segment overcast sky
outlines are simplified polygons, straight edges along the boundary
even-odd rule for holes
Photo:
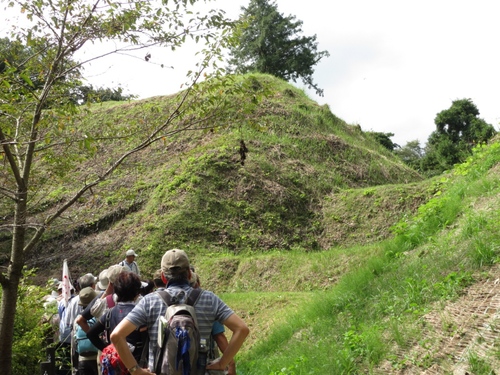
[[[317,35],[318,50],[329,50],[330,57],[323,59],[315,68],[314,79],[324,91],[324,97],[317,97],[313,91],[308,91],[310,97],[321,104],[328,104],[334,114],[351,124],[358,124],[365,130],[394,133],[393,141],[401,145],[418,138],[423,146],[431,132],[435,129],[434,120],[437,113],[448,108],[455,99],[470,98],[476,104],[482,118],[499,130],[500,114],[500,52],[499,48],[500,26],[500,2],[493,0],[421,0],[417,1],[399,0],[277,0],[278,10],[285,15],[294,15],[303,22],[304,35]],[[177,92],[188,68],[192,68],[195,60],[190,52],[152,51],[152,58],[148,64],[141,58],[132,59],[124,58],[94,64],[86,70],[92,84],[104,86],[115,86],[119,84],[130,93],[137,94],[142,98]],[[225,10],[228,16],[237,17],[241,6],[247,6],[250,0],[214,0],[211,5]],[[159,63],[175,68],[160,68]],[[304,87],[301,82],[296,82],[298,87]]]

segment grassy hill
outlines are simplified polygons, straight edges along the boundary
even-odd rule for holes
[[[499,365],[498,312],[500,293],[498,258],[500,251],[499,170],[500,144],[496,139],[489,146],[478,148],[472,158],[446,175],[426,180],[402,164],[363,131],[338,119],[326,106],[319,106],[294,87],[265,75],[250,75],[239,78],[264,95],[250,111],[223,117],[233,126],[213,131],[180,134],[137,155],[101,189],[79,201],[60,226],[54,228],[29,260],[29,265],[39,267],[36,279],[40,282],[50,276],[59,276],[63,258],[67,258],[73,275],[98,271],[122,259],[125,248],[133,247],[141,255],[138,259],[146,275],[158,267],[161,253],[176,246],[187,250],[201,278],[202,287],[216,291],[249,325],[252,332],[237,359],[239,375],[316,374],[494,374]],[[142,101],[96,105],[82,119],[81,127],[108,123],[123,124],[137,117],[151,122],[169,106],[174,97],[157,97]],[[47,213],[60,200],[59,191],[77,188],[71,181],[47,195]],[[246,108],[252,97],[236,96],[230,99],[236,108]],[[83,160],[79,168],[82,174],[95,166],[92,160]],[[243,164],[240,152],[241,139],[248,150]]]
[[[169,248],[178,247],[187,250],[194,259],[212,254],[234,254],[265,253],[271,250],[308,252],[387,238],[390,226],[406,214],[412,213],[430,195],[420,175],[407,167],[358,127],[347,124],[332,114],[328,106],[319,106],[298,89],[274,77],[263,75],[247,75],[238,79],[251,90],[249,95],[233,94],[218,126],[215,122],[212,131],[182,132],[135,155],[109,180],[83,198],[53,227],[29,260],[29,265],[40,267],[40,277],[57,276],[62,260],[67,257],[73,275],[91,272],[97,274],[106,265],[118,262],[130,246],[138,251],[145,275],[151,275],[164,251]],[[173,95],[126,103],[103,103],[84,110],[77,126],[80,131],[102,127],[104,133],[120,134],[123,127],[147,125],[156,121],[164,121],[164,116],[178,99]],[[118,138],[116,143],[74,163],[75,176],[48,190],[39,206],[46,208],[34,215],[46,214],[64,202],[64,194],[78,188],[78,177],[104,170],[107,154],[109,161],[125,147]],[[242,141],[247,149],[243,161],[240,151]],[[4,238],[3,247],[7,251],[8,238]]]

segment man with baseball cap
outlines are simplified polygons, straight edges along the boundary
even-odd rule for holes
[[[135,375],[152,374],[158,343],[157,339],[159,326],[159,317],[164,316],[167,309],[167,305],[158,293],[149,293],[136,306],[121,322],[111,334],[111,339],[130,374]],[[196,312],[201,338],[209,339],[214,321],[219,321],[229,328],[233,333],[228,346],[221,357],[207,364],[207,370],[224,370],[233,359],[249,333],[249,329],[243,320],[237,315],[217,296],[212,292],[203,290],[194,306]],[[167,286],[166,291],[171,295],[172,299],[176,299],[184,304],[193,288],[188,284],[191,274],[189,259],[183,250],[173,249],[165,252],[161,262],[162,277]],[[148,369],[140,368],[133,356],[126,342],[126,338],[132,331],[144,325],[148,325],[149,343]]]
[[[118,264],[121,266],[128,267],[130,271],[136,273],[139,277],[140,275],[140,271],[136,261],[135,260],[137,256],[137,255],[133,249],[129,249],[126,253],[126,258]]]

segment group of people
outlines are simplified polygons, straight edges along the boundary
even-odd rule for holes
[[[79,277],[77,285],[78,293],[73,293],[68,301],[60,300],[58,304],[60,346],[65,347],[71,354],[73,373],[79,375],[97,375],[101,373],[100,353],[112,343],[129,373],[134,375],[154,374],[155,361],[159,355],[158,336],[160,318],[166,314],[167,305],[160,293],[167,293],[178,303],[185,303],[192,290],[200,287],[200,281],[184,250],[173,249],[166,252],[161,259],[161,268],[155,272],[150,282],[141,281],[139,268],[136,261],[137,255],[134,250],[128,250],[123,261],[102,271],[97,279],[90,273]],[[208,363],[206,369],[224,371],[230,375],[236,375],[235,356],[249,333],[249,329],[242,319],[215,294],[203,289],[194,306],[201,338],[216,345],[222,355]],[[80,342],[85,339],[91,342],[96,351],[87,351]],[[228,342],[224,332],[224,325],[232,331],[231,338]]]

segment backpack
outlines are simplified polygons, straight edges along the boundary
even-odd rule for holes
[[[111,325],[112,315],[116,307],[112,307],[106,314],[105,321],[105,328],[103,332],[103,340],[110,344],[103,350],[100,359],[101,369],[102,375],[125,375],[129,374],[127,369],[121,360],[117,351],[114,345],[110,343],[109,337],[111,330]],[[127,342],[130,349],[133,353],[136,347],[142,348],[143,342],[138,342],[133,346]],[[134,307],[129,305],[128,307],[131,309]],[[147,332],[142,336],[147,336]],[[143,351],[141,348],[141,352]]]
[[[155,373],[158,375],[193,375],[197,373],[198,352],[200,344],[200,334],[194,306],[203,290],[199,289],[192,289],[185,304],[177,304],[176,298],[172,298],[169,293],[163,290],[157,292],[165,302],[168,307],[165,316],[160,317],[158,335],[159,355],[155,363]],[[203,366],[203,375],[205,371]]]
[[[75,333],[75,337],[77,348],[77,352],[82,356],[89,356],[93,354],[97,353],[98,350],[92,343],[88,338],[87,335],[79,325],[75,323],[76,329]],[[91,328],[96,322],[95,317],[87,321],[87,322]]]
[[[121,360],[115,347],[113,343],[104,348],[101,355],[100,360],[102,375],[125,375],[129,374],[128,370]]]

